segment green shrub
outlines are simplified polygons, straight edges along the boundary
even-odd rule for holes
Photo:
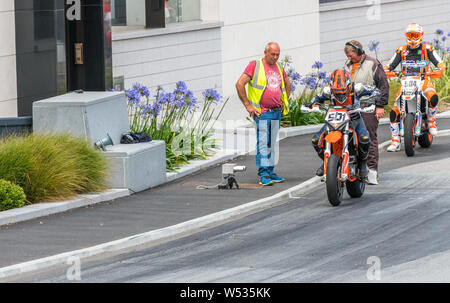
[[[450,103],[450,58],[449,58],[445,61],[446,65],[446,69],[444,72],[442,77],[438,79],[432,79],[432,81],[435,87],[436,91],[439,96],[439,102],[441,102]]]
[[[304,93],[300,96],[296,98],[289,101],[289,111],[288,115],[282,117],[282,124],[284,127],[295,126],[310,125],[319,124],[324,122],[324,115],[319,113],[301,113],[301,107],[304,103],[312,100],[312,99],[318,91],[315,90],[308,93]]]
[[[34,203],[47,200],[65,199],[83,193],[99,191],[106,188],[105,183],[107,171],[107,159],[89,143],[83,139],[75,138],[67,134],[55,135],[34,133],[24,137],[16,136],[5,138],[0,142],[0,177],[16,184],[23,188],[29,202]]]
[[[14,184],[6,180],[0,179],[0,211],[3,211],[24,206],[25,202],[26,196],[23,190],[20,186]]]
[[[394,79],[389,81],[389,98],[388,105],[384,107],[385,112],[384,117],[389,117],[390,113],[391,110],[394,105],[395,100],[399,89],[400,89],[401,85],[400,80],[396,79]]]

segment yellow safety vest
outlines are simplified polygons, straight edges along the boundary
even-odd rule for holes
[[[255,69],[253,77],[249,83],[248,88],[248,98],[251,105],[260,112],[261,112],[260,100],[267,85],[267,80],[263,62],[261,58],[256,63]],[[283,114],[287,115],[289,111],[289,106],[288,101],[283,74],[283,69],[280,63],[277,62],[277,64],[281,78],[281,99],[283,103]]]

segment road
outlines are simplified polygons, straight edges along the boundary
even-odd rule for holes
[[[346,198],[339,207],[331,207],[327,201],[324,185],[312,193],[289,202],[201,232],[160,245],[137,248],[119,255],[82,261],[80,277],[82,282],[238,282],[444,282],[450,282],[450,211],[450,147],[450,136],[439,136],[429,149],[416,148],[416,155],[408,159],[404,153],[380,153],[380,185],[368,186],[363,197],[358,199]],[[70,282],[67,275],[69,265],[21,277],[20,282]]]

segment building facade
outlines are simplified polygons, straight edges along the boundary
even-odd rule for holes
[[[322,61],[327,72],[341,66],[345,60],[343,49],[346,41],[353,39],[361,41],[369,54],[376,55],[366,49],[370,40],[381,41],[377,55],[381,61],[389,59],[396,47],[404,43],[403,30],[409,22],[418,22],[424,26],[426,39],[431,40],[436,27],[450,31],[450,2],[446,0],[286,0],[38,0],[1,0],[0,8],[0,117],[31,116],[32,102],[78,89],[90,90],[125,89],[139,82],[154,91],[160,85],[167,90],[174,89],[176,81],[184,81],[198,97],[203,89],[214,88],[230,99],[221,119],[245,120],[247,114],[236,94],[235,83],[248,63],[263,56],[264,47],[268,41],[277,41],[281,47],[281,56],[290,55],[296,70],[303,75],[311,71],[314,61]]]

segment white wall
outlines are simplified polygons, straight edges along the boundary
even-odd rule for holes
[[[124,76],[125,88],[129,88],[136,82],[149,86],[154,95],[156,86],[161,85],[166,91],[170,91],[174,88],[177,81],[185,81],[189,89],[193,90],[197,97],[201,97],[201,91],[211,87],[221,90],[221,76],[222,72],[221,57],[220,23],[215,23],[206,26],[198,22],[170,24],[164,29],[157,29],[120,33],[113,32],[113,41],[112,45],[113,57],[113,77]]]
[[[212,0],[220,3],[220,20],[224,22],[222,30],[222,39],[223,95],[232,98],[223,114],[222,119],[245,119],[248,115],[236,93],[235,84],[249,62],[262,57],[267,42],[274,41],[280,43],[281,53],[280,59],[285,55],[292,56],[295,69],[303,74],[311,71],[311,65],[320,58],[319,6],[318,1],[300,0]]]
[[[382,62],[390,59],[397,47],[405,44],[404,31],[408,24],[414,22],[421,24],[425,30],[424,41],[430,41],[436,37],[434,33],[437,28],[450,32],[450,0],[390,0],[372,1],[372,3],[379,1],[379,6],[368,5],[366,0],[351,0],[334,3],[320,5],[320,27],[321,57],[324,63],[324,68],[330,71],[341,66],[346,59],[343,49],[347,40],[355,39],[362,43],[367,54],[375,57],[375,52],[370,52],[367,45],[371,39],[380,41],[378,57]],[[379,15],[370,14],[370,12],[379,12]]]
[[[0,117],[17,117],[17,97],[16,62],[15,30],[14,7],[14,0],[1,0],[0,3],[0,78]]]

